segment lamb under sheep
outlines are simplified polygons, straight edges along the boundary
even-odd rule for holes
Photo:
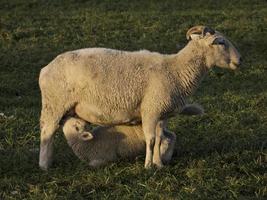
[[[69,145],[72,149],[76,156],[77,156],[82,160],[88,162],[89,166],[94,167],[98,167],[117,160],[121,158],[132,158],[137,156],[145,152],[145,140],[141,125],[136,125],[130,126],[122,125],[102,127],[100,126],[89,132],[86,128],[86,122],[81,119],[70,117],[65,123],[63,127],[63,131]],[[176,135],[170,131],[164,130],[163,135],[162,141],[160,145],[160,149],[162,160],[165,163],[169,162],[171,159],[175,145]]]
[[[160,146],[163,130],[166,125],[166,120],[175,113],[180,112],[185,103],[185,98],[193,93],[208,70],[214,66],[225,68],[236,69],[240,62],[240,55],[232,43],[220,33],[204,26],[196,26],[189,29],[186,36],[189,41],[185,47],[176,54],[169,55],[152,52],[146,50],[131,52],[100,48],[90,48],[77,50],[64,53],[58,56],[50,63],[40,71],[39,82],[42,98],[42,107],[40,123],[41,132],[39,166],[44,170],[48,169],[52,159],[53,137],[63,116],[70,110],[74,110],[78,117],[90,123],[101,125],[118,125],[137,124],[141,122],[146,142],[146,152],[145,167],[150,168],[153,162],[159,168],[163,166],[160,156]]]
[[[88,131],[87,122],[81,119],[70,117],[64,122],[63,131],[69,145],[72,149],[75,155],[84,161],[88,162],[89,166],[94,167],[98,167],[117,160],[121,158],[132,158],[142,154],[145,152],[145,139],[141,125],[126,126],[122,125],[115,126],[97,127],[91,131]],[[176,135],[168,130],[163,130],[163,137],[160,146],[160,153],[163,163],[168,163],[171,159],[175,147]],[[187,115],[200,115],[204,113],[204,111],[202,107],[196,104],[189,104],[185,106],[180,114]]]

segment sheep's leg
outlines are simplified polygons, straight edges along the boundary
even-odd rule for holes
[[[147,121],[149,122],[144,121],[144,118],[142,122],[143,126],[143,130],[145,138],[146,144],[146,151],[145,164],[145,168],[151,168],[152,164],[153,149],[155,142],[155,134],[156,122],[152,121]]]
[[[144,118],[144,117],[142,118],[143,130],[146,142],[146,153],[145,164],[145,168],[151,168],[152,164],[153,153],[153,149],[155,145],[156,125],[157,127],[158,120],[156,119],[152,120],[154,119],[150,117]],[[159,155],[157,155],[154,164],[158,165],[156,166],[158,167],[162,167],[162,164],[161,159]],[[159,149],[158,152],[156,153],[159,153]],[[160,143],[160,140],[159,141]],[[157,148],[156,149],[157,151]]]
[[[96,159],[91,161],[90,160],[89,165],[90,167],[95,168],[103,166],[107,164],[107,161],[100,159]]]
[[[54,124],[50,124],[52,125],[45,125],[42,127],[41,134],[40,152],[39,159],[39,165],[42,170],[47,170],[49,166],[50,166],[52,161],[53,147],[53,136],[58,126]]]
[[[64,114],[63,110],[61,113],[60,111],[56,112],[56,110],[44,109],[42,109],[41,117],[40,122],[41,134],[40,141],[40,145],[39,164],[40,168],[44,170],[47,170],[51,164],[52,160],[53,148],[53,138],[54,134],[58,128],[59,126],[59,122]]]
[[[161,143],[160,150],[162,160],[164,164],[169,163],[172,157],[175,147],[176,139],[176,135],[174,133],[164,130],[164,135]]]
[[[167,122],[162,120],[158,122],[156,128],[156,136],[154,148],[153,155],[153,164],[155,164],[158,168],[162,168],[163,166],[161,159],[161,155],[160,150],[161,143],[163,136],[163,130],[165,126],[166,123]]]

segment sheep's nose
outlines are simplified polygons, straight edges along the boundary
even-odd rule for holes
[[[233,62],[234,65],[239,66],[242,64],[242,57],[239,58],[239,59]]]
[[[239,59],[238,65],[241,65],[243,62],[243,60],[241,56]]]

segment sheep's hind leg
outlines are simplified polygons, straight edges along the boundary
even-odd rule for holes
[[[41,134],[40,152],[39,159],[39,165],[42,170],[47,170],[51,164],[52,160],[53,148],[53,137],[54,133],[58,127],[58,126],[54,124],[55,125],[45,125],[42,127]]]
[[[55,132],[58,128],[59,126],[59,122],[63,116],[64,112],[54,112],[46,110],[42,110],[41,118],[40,123],[41,132],[40,143],[39,165],[39,167],[43,170],[47,170],[51,164],[52,163],[53,145],[53,137]]]

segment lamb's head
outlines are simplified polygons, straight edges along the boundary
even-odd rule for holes
[[[232,43],[222,34],[208,27],[204,26],[194,26],[188,30],[186,36],[188,40],[191,40],[198,43],[203,48],[205,52],[206,62],[207,66],[210,67],[217,66],[223,68],[229,68],[233,70],[235,70],[241,62],[241,57],[239,53]]]
[[[77,142],[77,140],[87,141],[93,139],[93,135],[89,132],[85,130],[86,126],[87,123],[84,120],[75,118],[68,118],[63,127],[63,131],[68,141],[69,142],[74,143],[72,142]]]

